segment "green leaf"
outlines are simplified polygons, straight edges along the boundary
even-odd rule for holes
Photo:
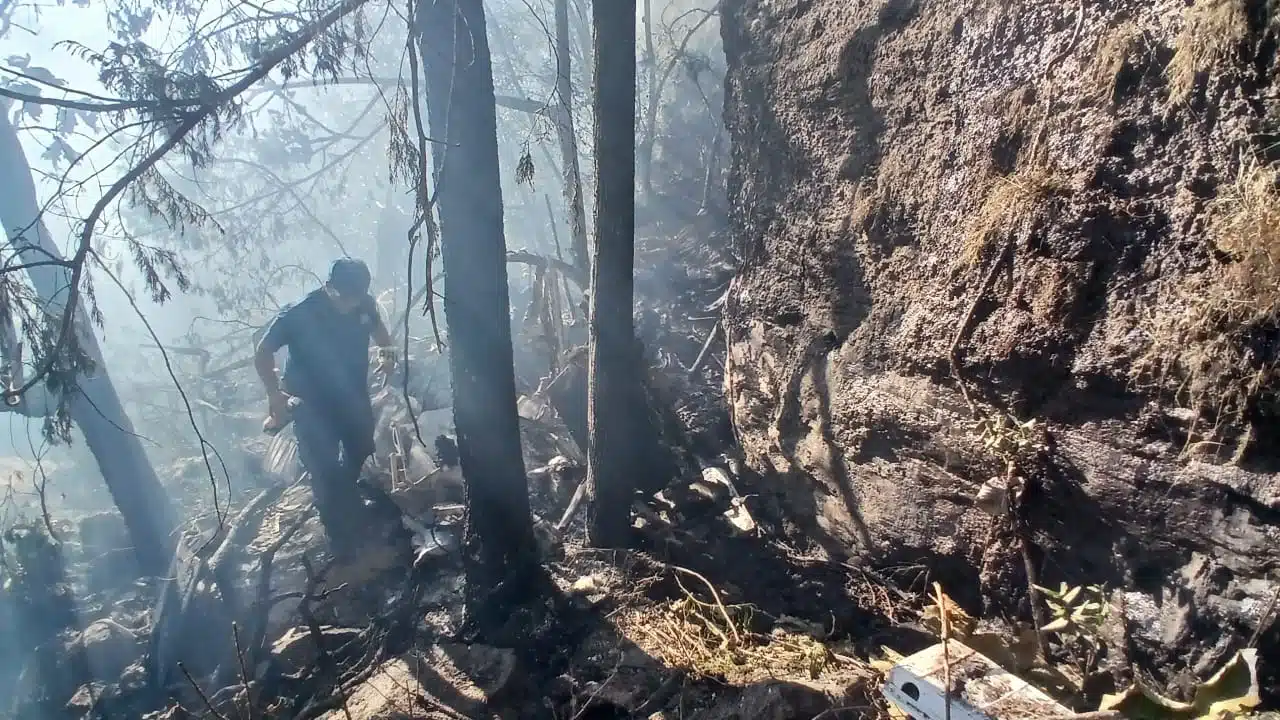
[[[1060,617],[1044,625],[1041,630],[1045,633],[1059,632],[1068,628],[1071,626],[1070,620],[1064,617]]]
[[[1064,603],[1068,605],[1073,604],[1075,600],[1079,597],[1082,591],[1081,587],[1077,586],[1069,589],[1063,594],[1062,599]]]
[[[1035,588],[1048,597],[1057,598],[1061,596],[1057,591],[1038,585],[1034,585]]]

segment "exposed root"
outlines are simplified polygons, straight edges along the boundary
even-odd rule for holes
[[[1165,70],[1168,81],[1170,102],[1183,102],[1191,95],[1201,74],[1207,72],[1232,55],[1248,34],[1248,21],[1243,0],[1201,0],[1185,10],[1183,28],[1175,42],[1175,53]]]

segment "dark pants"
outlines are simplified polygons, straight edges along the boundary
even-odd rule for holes
[[[294,430],[300,464],[309,475],[316,508],[329,540],[331,549],[338,553],[346,552],[358,544],[363,506],[363,502],[357,484],[364,462],[374,451],[374,422],[367,402],[362,405],[340,407],[305,401],[294,413]]]

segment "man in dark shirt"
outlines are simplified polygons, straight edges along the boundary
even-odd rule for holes
[[[369,292],[371,277],[365,262],[343,257],[332,264],[327,283],[298,302],[284,307],[271,323],[256,349],[255,366],[268,395],[269,413],[263,429],[281,428],[292,412],[299,460],[310,477],[315,503],[333,550],[343,555],[355,546],[362,503],[357,486],[362,466],[374,449],[374,421],[368,378],[370,339],[379,346],[379,370],[389,370],[394,358],[392,339]],[[277,378],[274,355],[282,348],[289,349],[282,380]]]

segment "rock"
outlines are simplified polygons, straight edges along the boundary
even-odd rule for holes
[[[82,558],[87,565],[86,580],[87,589],[91,592],[97,592],[125,587],[139,576],[140,571],[129,534],[122,517],[117,511],[94,513],[81,519],[78,529]]]
[[[112,620],[105,619],[96,621],[87,626],[73,642],[73,650],[83,652],[92,677],[100,680],[115,681],[142,656],[142,645],[136,632]]]
[[[110,687],[107,683],[95,681],[96,682],[87,683],[79,687],[66,704],[66,708],[79,716],[84,716],[94,709],[105,697],[110,691]]]
[[[401,720],[405,717],[421,717],[430,706],[424,707],[422,698],[432,698],[466,717],[477,717],[487,704],[508,687],[515,667],[515,657],[513,651],[478,645],[441,644],[419,654],[410,654],[387,663],[377,670],[370,679],[355,689],[344,708],[331,711],[322,716],[322,720],[348,720],[348,711],[350,720]]]
[[[693,720],[792,720],[796,718],[813,718],[838,706],[836,699],[822,689],[801,683],[780,681],[761,682],[747,686],[738,693],[725,693],[716,704],[696,714]]]

